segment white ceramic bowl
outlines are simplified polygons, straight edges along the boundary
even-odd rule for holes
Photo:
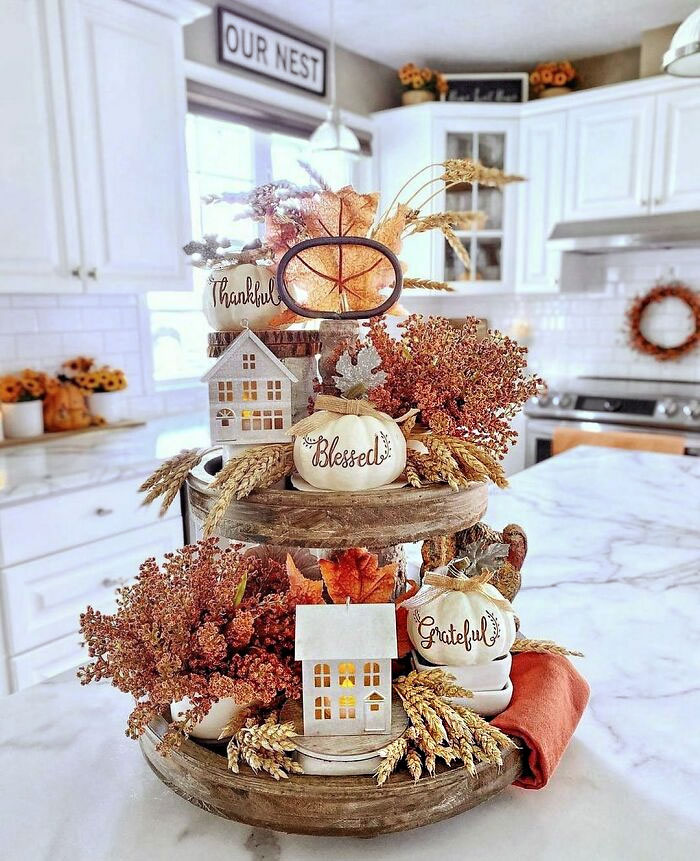
[[[511,653],[507,654],[497,659],[485,663],[467,666],[439,666],[438,668],[455,676],[458,684],[472,691],[501,691],[509,681],[512,660]],[[418,672],[435,669],[435,665],[426,661],[414,649],[412,653],[414,667]]]

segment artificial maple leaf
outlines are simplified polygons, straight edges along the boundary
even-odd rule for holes
[[[412,644],[408,635],[407,623],[409,610],[402,606],[403,602],[416,594],[419,588],[419,583],[411,582],[403,593],[395,599],[396,613],[397,649],[397,656],[401,658],[408,654],[412,648]]]
[[[350,548],[332,560],[319,560],[321,573],[332,601],[337,604],[344,603],[349,598],[352,603],[384,603],[390,601],[394,586],[397,564],[393,563],[380,567],[376,556],[361,548]]]
[[[389,260],[376,250],[359,245],[327,245],[305,249],[289,262],[285,275],[285,282],[290,293],[300,305],[314,310],[329,311],[370,310],[379,306],[385,298],[380,293],[394,282],[395,276]],[[376,213],[378,194],[360,195],[349,186],[337,192],[325,191],[301,202],[300,208],[306,235],[311,238],[328,237],[366,237]],[[400,234],[405,224],[405,211],[401,210],[376,231],[376,238],[396,253],[400,248]],[[275,233],[274,241],[280,240],[277,247],[286,245],[283,233]]]
[[[303,604],[324,604],[322,595],[323,583],[321,580],[315,581],[304,577],[297,567],[291,555],[288,554],[286,558],[286,565],[289,582],[289,592],[290,596],[296,605]]]

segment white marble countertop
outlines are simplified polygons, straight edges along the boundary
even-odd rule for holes
[[[145,425],[127,429],[94,431],[37,443],[0,448],[0,506],[26,501],[30,499],[122,479],[145,476],[162,460],[177,453],[184,448],[203,447],[210,445],[208,424],[199,417],[190,415],[174,415],[150,421]]]
[[[223,820],[195,808],[171,792],[150,772],[136,744],[123,736],[129,700],[105,684],[84,689],[69,675],[0,700],[0,836],[3,858],[12,861],[125,859],[298,861],[365,858],[402,861],[479,857],[493,859],[650,859],[668,861],[696,857],[700,843],[700,737],[697,731],[700,695],[700,459],[580,447],[514,477],[510,490],[493,492],[487,522],[498,528],[513,520],[525,525],[531,545],[516,606],[528,636],[551,638],[587,653],[577,664],[592,686],[592,701],[557,772],[545,789],[537,792],[513,788],[465,814],[424,829],[362,841],[279,835]]]

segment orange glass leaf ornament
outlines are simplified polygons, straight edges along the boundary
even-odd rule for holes
[[[352,603],[385,603],[390,601],[394,587],[397,564],[393,563],[380,567],[376,556],[361,548],[350,548],[332,560],[319,560],[321,573],[332,601],[337,604],[345,603],[348,597]]]

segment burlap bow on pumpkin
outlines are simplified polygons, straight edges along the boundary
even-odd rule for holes
[[[348,415],[371,417],[387,423],[399,423],[410,414],[394,419],[386,413],[378,411],[368,400],[354,399],[347,399],[329,395],[320,394],[316,399],[313,414],[299,421],[287,430],[287,434],[291,436],[305,436],[321,429],[332,421],[336,420],[339,416]]]
[[[426,574],[423,580],[423,586],[428,586],[428,589],[422,589],[414,596],[402,602],[402,607],[412,609],[421,607],[448,591],[457,591],[467,594],[477,594],[486,599],[503,611],[514,612],[511,603],[500,595],[497,597],[491,594],[484,588],[491,580],[495,571],[485,570],[471,577],[466,578],[449,576],[446,572],[450,569],[448,565]]]

